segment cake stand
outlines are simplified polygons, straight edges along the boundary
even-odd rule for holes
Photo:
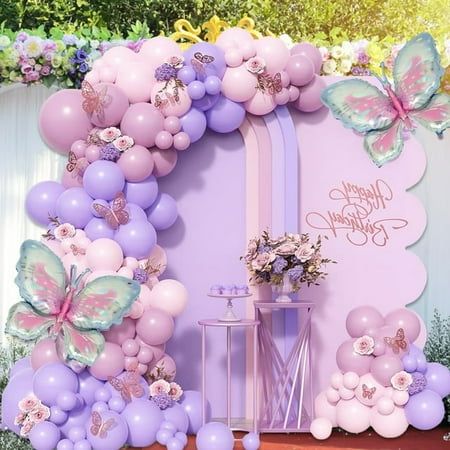
[[[227,308],[225,314],[218,321],[225,322],[240,322],[242,319],[237,318],[233,310],[233,300],[241,298],[247,298],[253,295],[250,293],[248,294],[235,294],[237,295],[224,294],[220,295],[216,294],[208,294],[208,296],[212,298],[225,299],[227,300]]]

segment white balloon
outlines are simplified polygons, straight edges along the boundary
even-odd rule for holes
[[[181,314],[185,309],[188,299],[188,292],[183,284],[176,280],[167,279],[161,281],[155,285],[151,291],[149,302],[151,306],[158,308],[168,313],[172,316],[175,317]]]

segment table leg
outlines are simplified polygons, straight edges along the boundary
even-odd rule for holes
[[[203,325],[202,328],[202,424],[205,425],[206,421],[206,326]]]
[[[257,397],[258,375],[257,367],[258,363],[258,349],[257,330],[257,326],[253,326],[253,356],[254,354],[253,363],[253,413],[254,417],[253,430],[254,433],[257,433],[258,411],[257,408]]]
[[[230,429],[231,427],[231,327],[227,327],[227,424]]]

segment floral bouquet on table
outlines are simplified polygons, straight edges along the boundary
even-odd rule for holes
[[[243,258],[251,275],[250,281],[258,284],[265,283],[272,285],[278,294],[277,302],[290,302],[289,293],[298,291],[304,282],[308,285],[317,284],[319,279],[324,279],[327,274],[321,270],[323,265],[335,261],[321,256],[321,240],[320,235],[314,243],[308,234],[296,234],[286,233],[282,236],[274,239],[265,230],[260,238],[250,240],[247,253]]]

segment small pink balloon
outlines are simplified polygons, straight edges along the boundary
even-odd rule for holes
[[[81,158],[85,156],[85,152],[88,145],[86,141],[84,140],[76,140],[71,146],[71,150],[75,155],[77,158]]]
[[[420,333],[421,328],[420,321],[416,313],[406,308],[401,308],[390,312],[385,317],[385,321],[387,325],[391,325],[397,328],[397,329],[402,328],[406,336],[410,342],[414,342],[416,340]]]
[[[383,355],[373,359],[370,367],[370,371],[374,377],[378,382],[384,386],[390,386],[391,382],[391,379],[394,374],[403,370],[403,366],[401,361],[399,357],[390,355]]]
[[[336,407],[336,417],[338,426],[351,433],[360,433],[366,430],[370,425],[370,414],[371,408],[360,403],[355,397],[349,400],[341,400]]]
[[[136,300],[133,304],[132,306],[129,314],[130,318],[135,319],[135,320],[140,318],[143,315],[144,311],[144,307],[140,301]]]
[[[84,79],[90,83],[91,84],[95,84],[100,82],[99,70],[92,69],[89,73],[87,73]]]
[[[234,48],[248,45],[252,44],[254,40],[251,34],[246,30],[239,27],[232,27],[225,30],[218,36],[216,43],[217,46],[224,50],[230,48]]]
[[[190,144],[190,139],[189,135],[185,132],[180,132],[176,134],[175,133],[173,140],[173,144],[175,149],[179,151],[183,151],[189,148]]]
[[[131,268],[127,267],[121,267],[117,272],[118,275],[123,276],[130,279],[133,279],[133,271]]]
[[[109,342],[105,342],[104,348],[93,364],[88,370],[95,377],[100,380],[106,380],[110,377],[114,377],[118,375],[123,371],[125,366],[124,356],[121,348],[119,345]]]
[[[170,148],[172,145],[174,140],[172,134],[167,131],[163,130],[158,132],[155,139],[155,146],[162,150],[166,150]]]
[[[316,397],[314,401],[315,417],[325,417],[329,419],[334,427],[338,426],[337,425],[336,418],[336,403],[330,403],[327,398],[325,391],[323,391]]]
[[[343,377],[343,384],[345,388],[350,389],[354,389],[358,386],[359,380],[359,375],[354,372],[346,372]]]
[[[302,55],[297,54],[291,56],[288,61],[286,68],[286,72],[288,73],[290,80],[291,84],[298,86],[303,86],[309,83],[313,79],[315,71],[314,66],[310,59]]]
[[[103,92],[108,96],[108,101],[104,107],[100,109],[101,113],[96,111],[89,114],[91,122],[98,127],[105,127],[115,126],[119,124],[124,114],[127,110],[129,106],[128,98],[122,89],[116,85],[111,83],[100,83],[94,86],[94,90],[98,93]]]
[[[123,153],[117,163],[121,169],[127,182],[138,182],[142,181],[151,175],[154,167],[154,161],[151,153],[147,148],[140,145],[135,145]]]
[[[58,356],[54,339],[49,338],[45,338],[38,342],[34,347],[31,353],[31,365],[34,371],[35,371],[45,364],[53,363],[57,363],[61,362]]]
[[[343,387],[343,374],[340,372],[335,372],[331,375],[330,382],[331,386],[335,389],[339,389],[342,385]]]
[[[378,412],[377,408],[372,408],[371,413],[370,420],[370,424],[375,431],[380,435],[386,438],[395,438],[403,434],[407,429],[409,425],[403,407],[395,407],[392,413],[388,415],[383,415]]]
[[[300,93],[300,90],[295,86],[289,86],[288,90],[289,92],[289,101],[292,102],[296,101],[299,97]]]
[[[400,406],[404,406],[409,400],[409,395],[408,391],[404,390],[406,391],[393,390],[392,397],[392,399],[395,404],[396,405]]]
[[[173,135],[177,133],[181,130],[181,122],[179,118],[175,116],[169,116],[164,119],[164,129]]]
[[[322,65],[322,56],[318,48],[311,44],[307,42],[304,42],[297,44],[293,47],[292,47],[290,51],[291,55],[300,55],[306,57],[313,63],[314,69],[316,74],[320,74],[320,72]]]
[[[376,381],[372,374],[368,373],[360,377],[359,383],[355,391],[355,395],[358,400],[362,403],[368,406],[372,406],[375,405],[378,399],[386,394],[386,388]]]
[[[139,363],[136,356],[131,357],[127,356],[126,355],[124,359],[125,361],[125,368],[127,371],[131,371],[135,370],[136,366],[137,368]]]
[[[276,104],[279,105],[284,105],[288,103],[290,99],[290,97],[289,90],[285,88],[281,88],[283,89],[278,93],[275,94],[274,99]]]
[[[116,80],[118,69],[117,67],[107,66],[105,66],[100,69],[99,70],[98,74],[101,81],[104,82],[110,83],[114,83]]]
[[[116,271],[121,267],[123,260],[123,253],[121,247],[113,240],[105,238],[101,238],[92,242],[90,246],[87,248],[86,253],[87,261],[90,268],[94,270],[112,270]]]
[[[152,361],[154,354],[151,348],[147,347],[141,346],[137,356],[139,363],[146,364],[150,363]]]
[[[151,307],[151,292],[149,288],[145,285],[141,285],[141,291],[140,289],[139,299],[144,308],[144,310],[150,307]]]
[[[157,177],[162,177],[167,175],[174,169],[177,162],[178,154],[176,150],[171,149],[167,150],[162,150],[157,149],[150,151],[153,157],[154,163],[153,175]]]
[[[325,82],[319,75],[315,75],[312,81],[306,85],[300,88],[300,95],[294,106],[301,111],[306,112],[313,112],[321,108],[323,105],[320,97],[321,93],[326,86]]]
[[[146,102],[150,101],[152,89],[156,81],[154,77],[154,70],[152,66],[142,61],[137,61],[122,67],[118,70],[116,84],[122,89],[129,99],[130,103]]]
[[[225,55],[225,60],[226,64],[230,67],[237,67],[242,64],[243,60],[243,53],[237,48],[230,48],[226,50]]]
[[[101,59],[103,63],[103,67],[109,66],[118,69],[138,60],[137,54],[133,51],[123,46],[117,46],[111,48],[106,51]]]
[[[353,346],[355,339],[351,339],[343,342],[338,348],[336,355],[336,361],[339,368],[344,372],[352,371],[356,373],[361,376],[369,371],[373,357],[372,355],[361,355],[355,352]]]
[[[139,263],[137,259],[133,257],[125,257],[123,263],[123,267],[129,268],[132,272],[135,268],[136,270],[139,266]]]
[[[256,52],[257,56],[263,58],[266,63],[266,70],[270,73],[275,73],[284,69],[285,69],[290,56],[289,50],[283,42],[278,38],[270,36],[266,36],[255,41]]]
[[[150,345],[158,345],[167,342],[173,334],[174,326],[173,318],[167,313],[157,308],[148,308],[137,322],[136,327],[136,331],[139,337],[146,343]]]
[[[281,83],[283,88],[288,88],[290,84],[290,81],[289,76],[286,71],[280,71]]]
[[[260,91],[262,90],[257,90],[254,96],[250,100],[246,101],[244,105],[246,110],[251,113],[257,115],[264,115],[269,113],[275,109],[277,105],[274,96],[267,93]]]
[[[100,147],[96,145],[92,144],[86,148],[86,159],[91,163],[98,160],[100,157]]]
[[[134,338],[136,333],[135,332],[135,321],[129,318],[124,318],[121,324],[117,325],[114,325],[108,330],[103,333],[105,338],[107,341],[121,345],[125,340]]]
[[[122,343],[121,347],[123,352],[125,356],[131,356],[129,357],[135,356],[138,354],[140,347],[136,340],[132,339],[127,339]]]
[[[348,400],[352,399],[355,395],[354,391],[352,389],[348,389],[343,386],[341,386],[338,391],[340,398],[344,400]]]
[[[310,431],[314,438],[319,440],[323,440],[328,439],[331,435],[333,426],[331,421],[328,418],[322,417],[313,420],[310,426]]]
[[[324,392],[327,398],[327,400],[331,403],[336,404],[341,398],[341,397],[338,391],[331,387]]]
[[[157,94],[164,103],[159,106],[159,109],[165,117],[173,116],[180,117],[187,113],[192,105],[192,101],[186,89],[176,89],[175,84],[172,82],[167,83],[162,81],[157,81],[152,88],[151,97],[152,104],[156,103]],[[178,95],[178,100],[174,100],[176,95]]]
[[[148,369],[148,365],[146,364],[138,363],[138,373],[141,375],[145,375],[147,373]]]
[[[161,36],[158,36],[153,38],[146,40],[141,47],[139,53],[140,60],[150,63],[155,67],[160,65],[165,62],[168,57],[173,56],[181,56],[182,52],[180,46],[173,40],[169,38]]]
[[[256,48],[253,39],[252,40],[244,43],[240,46],[240,49],[242,53],[245,60],[247,60],[256,55]]]
[[[381,396],[378,400],[376,404],[377,411],[381,414],[384,415],[388,415],[392,413],[395,407],[393,400],[390,398],[385,396]]]
[[[238,67],[227,68],[224,75],[221,86],[223,95],[229,99],[236,102],[244,102],[252,98],[255,94],[258,84],[256,76],[252,74],[246,69],[245,64]]]

